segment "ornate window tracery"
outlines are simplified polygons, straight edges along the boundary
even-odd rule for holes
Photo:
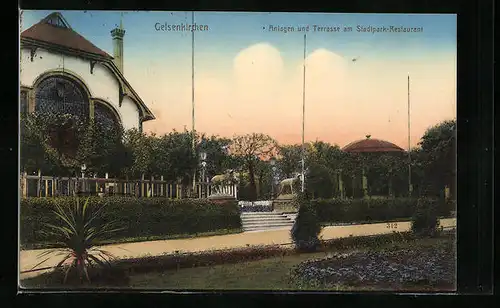
[[[85,120],[89,118],[89,100],[83,89],[76,83],[66,78],[59,76],[53,76],[44,80],[37,86],[35,94],[35,112],[40,113],[63,114],[70,114]]]
[[[112,110],[107,106],[102,103],[98,102],[95,102],[94,109],[94,119],[95,123],[106,130],[113,130],[119,127],[119,122],[116,116]]]

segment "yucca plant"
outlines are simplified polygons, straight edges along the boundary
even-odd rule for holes
[[[54,239],[54,244],[62,248],[52,249],[39,254],[38,258],[45,258],[32,268],[37,267],[53,257],[58,256],[63,256],[62,260],[56,265],[56,269],[63,269],[65,265],[70,264],[65,270],[63,283],[66,283],[69,273],[75,270],[80,281],[85,280],[90,283],[90,278],[88,268],[94,266],[111,266],[110,261],[115,257],[108,252],[95,246],[96,241],[113,233],[122,229],[116,227],[116,222],[102,222],[101,218],[105,207],[103,204],[90,204],[88,197],[82,205],[78,197],[75,202],[68,206],[62,206],[55,203],[53,213],[57,219],[58,224],[53,224],[45,223],[42,228],[41,232],[49,237]]]

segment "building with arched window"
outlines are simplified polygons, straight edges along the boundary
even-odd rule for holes
[[[142,131],[142,122],[155,119],[152,113],[124,77],[123,56],[123,39],[126,32],[121,25],[111,31],[114,49],[113,56],[100,49],[73,30],[60,13],[53,13],[21,33],[20,66],[20,104],[21,112],[47,112],[55,114],[69,114],[87,119],[93,119],[101,125],[120,125],[124,130],[136,128]]]

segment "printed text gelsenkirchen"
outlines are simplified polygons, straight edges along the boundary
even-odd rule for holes
[[[180,23],[182,24],[170,24],[166,22],[162,23],[157,22],[154,26],[155,30],[158,31],[180,32],[202,31],[209,31],[209,29],[208,25],[190,24]]]

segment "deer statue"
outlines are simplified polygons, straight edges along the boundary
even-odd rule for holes
[[[229,186],[237,184],[239,181],[239,173],[235,172],[233,169],[229,169],[223,174],[215,175],[210,181],[211,185],[215,188],[215,193],[220,194],[226,193],[225,189]]]
[[[296,173],[294,177],[285,179],[280,182],[279,195],[296,194],[294,186],[299,182],[301,178],[301,174],[300,173]]]

